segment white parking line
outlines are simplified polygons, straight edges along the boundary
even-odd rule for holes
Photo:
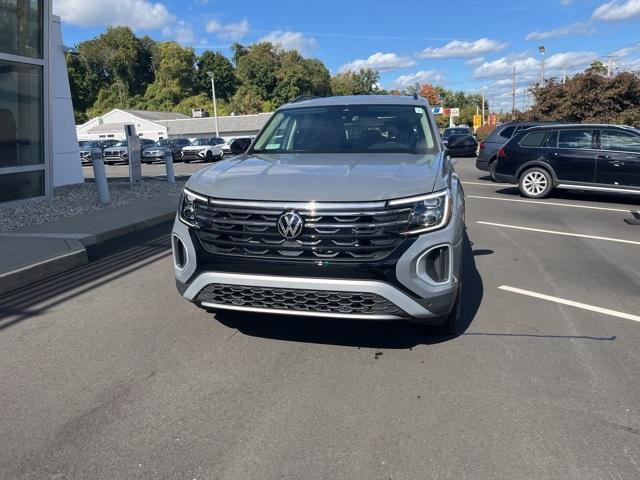
[[[629,320],[640,322],[640,316],[634,315],[599,307],[551,296],[530,291],[508,286],[500,286],[499,289],[510,292],[535,298],[573,307],[606,315]]]
[[[640,241],[636,241],[591,235],[571,233],[525,227],[510,225],[488,222],[478,221],[477,223],[479,224],[497,227],[528,231],[550,234],[563,236],[576,237],[597,240],[636,245],[640,245]]]
[[[496,187],[501,187],[509,185],[507,184],[503,184],[487,182],[474,182],[462,181],[461,183],[464,185],[478,185]]]
[[[482,199],[508,202],[523,203],[529,203],[539,205],[557,206],[564,207],[587,209],[606,211],[618,212],[627,213],[627,214],[633,212],[629,209],[621,209],[606,207],[599,207],[583,205],[578,205],[562,203],[550,202],[531,200],[514,199],[491,197],[486,196],[466,195],[466,198]]]

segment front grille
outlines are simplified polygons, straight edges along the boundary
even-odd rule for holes
[[[367,293],[344,292],[295,289],[268,288],[220,284],[210,284],[198,294],[196,301],[202,303],[274,310],[282,310],[299,312],[361,315],[407,317],[406,313],[394,304],[379,295]]]
[[[198,155],[198,151],[182,151],[181,154],[181,158],[185,159],[194,160],[199,160],[203,159],[203,157]]]
[[[213,202],[196,202],[196,222],[199,227],[197,235],[204,249],[211,254],[302,261],[313,261],[362,262],[383,260],[396,250],[406,239],[399,234],[408,226],[410,208],[386,209],[384,202],[359,208],[357,203],[348,205],[348,209],[336,204],[324,206],[320,203],[314,205],[313,210],[295,210],[303,218],[305,225],[300,236],[293,240],[286,240],[278,231],[277,222],[282,213],[289,210],[271,206],[255,207],[253,201],[251,207],[228,205]]]

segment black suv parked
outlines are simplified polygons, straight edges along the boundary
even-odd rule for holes
[[[547,124],[553,124],[557,122],[510,122],[497,126],[492,132],[484,141],[480,143],[480,148],[478,157],[476,161],[476,168],[483,171],[488,171],[495,182],[494,171],[495,163],[497,159],[497,155],[500,148],[506,144],[510,139],[522,131],[537,126],[543,126]]]
[[[569,124],[531,128],[518,134],[499,150],[495,170],[496,180],[504,182],[518,184],[522,195],[532,198],[544,198],[555,188],[623,193],[640,195],[640,130],[629,127],[606,125]]]

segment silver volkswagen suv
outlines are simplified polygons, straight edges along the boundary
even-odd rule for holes
[[[417,97],[381,96],[355,96],[302,99],[280,107],[247,149],[236,146],[234,156],[198,172],[186,184],[171,235],[176,282],[180,294],[204,309],[373,320],[405,320],[455,330],[461,311],[461,259],[464,234],[464,197],[462,187],[442,143],[428,103]]]

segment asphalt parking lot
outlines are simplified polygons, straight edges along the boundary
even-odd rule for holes
[[[456,336],[438,336],[402,323],[377,323],[248,315],[216,318],[181,299],[175,289],[167,233],[161,228],[95,259],[93,263],[0,299],[0,425],[4,443],[0,455],[0,478],[363,479],[640,479],[640,227],[623,222],[640,208],[640,199],[570,192],[539,201],[523,200],[510,185],[491,184],[470,159],[460,159],[456,168],[463,181],[467,199],[468,246],[464,269],[463,329]]]

